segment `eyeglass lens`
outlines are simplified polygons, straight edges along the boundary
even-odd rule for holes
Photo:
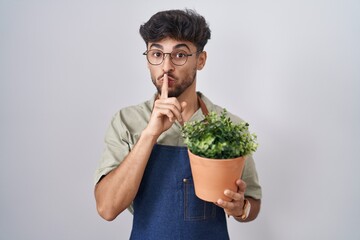
[[[173,64],[178,65],[183,65],[186,63],[188,56],[188,55],[185,51],[181,50],[177,50],[170,53],[164,53],[160,50],[155,49],[153,50],[149,50],[147,53],[147,58],[150,64],[157,65],[161,64],[166,56],[166,54],[170,55],[170,59]]]

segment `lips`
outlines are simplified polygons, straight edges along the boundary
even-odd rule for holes
[[[170,87],[174,85],[176,81],[174,77],[170,75],[168,75],[168,86]],[[163,80],[163,76],[159,78],[159,81],[162,85]]]
[[[175,84],[175,80],[169,79],[168,80],[168,86],[169,88],[173,86]]]

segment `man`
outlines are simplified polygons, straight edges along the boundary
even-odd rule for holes
[[[237,193],[224,188],[224,194],[233,200],[229,201],[220,199],[215,203],[204,202],[195,196],[188,156],[181,135],[181,126],[184,122],[203,119],[205,110],[221,113],[222,108],[214,104],[202,94],[196,91],[196,73],[206,65],[207,53],[203,50],[210,36],[210,30],[204,18],[191,10],[172,10],[155,13],[139,30],[146,44],[147,49],[144,53],[147,59],[152,81],[157,89],[157,94],[150,100],[138,105],[125,108],[119,111],[113,118],[105,138],[106,146],[95,179],[95,197],[99,214],[105,219],[110,221],[114,219],[123,211],[128,208],[134,215],[131,239],[229,239],[226,223],[226,214],[241,222],[253,221],[257,216],[260,209],[261,190],[252,156],[247,158],[242,178],[236,181],[238,188]],[[237,117],[228,113],[234,121],[242,121]]]

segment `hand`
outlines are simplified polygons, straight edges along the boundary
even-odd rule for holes
[[[226,201],[222,199],[220,199],[215,203],[219,206],[222,207],[227,215],[232,215],[230,216],[238,217],[242,215],[243,214],[244,200],[245,199],[244,195],[246,188],[246,183],[240,179],[239,178],[236,182],[238,188],[237,192],[234,192],[230,190],[226,189],[224,192],[225,196],[226,196],[232,199],[230,201]]]
[[[155,101],[151,117],[148,125],[146,129],[148,133],[154,136],[159,136],[163,132],[170,128],[176,119],[181,125],[183,122],[182,113],[184,106],[185,108],[186,103],[180,104],[175,97],[168,98],[168,76],[166,72],[163,77],[163,81],[160,98]]]

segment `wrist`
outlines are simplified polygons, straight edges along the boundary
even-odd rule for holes
[[[146,127],[142,132],[140,136],[140,139],[147,142],[154,144],[155,144],[159,136],[158,134],[154,134],[150,129],[149,131]]]
[[[244,221],[249,217],[251,208],[251,204],[249,200],[245,199],[244,200],[244,204],[242,209],[242,213],[238,216],[234,217],[237,219],[241,221]]]
[[[156,142],[156,141],[161,134],[155,133],[148,125],[142,132],[140,137],[141,137],[147,140]]]

